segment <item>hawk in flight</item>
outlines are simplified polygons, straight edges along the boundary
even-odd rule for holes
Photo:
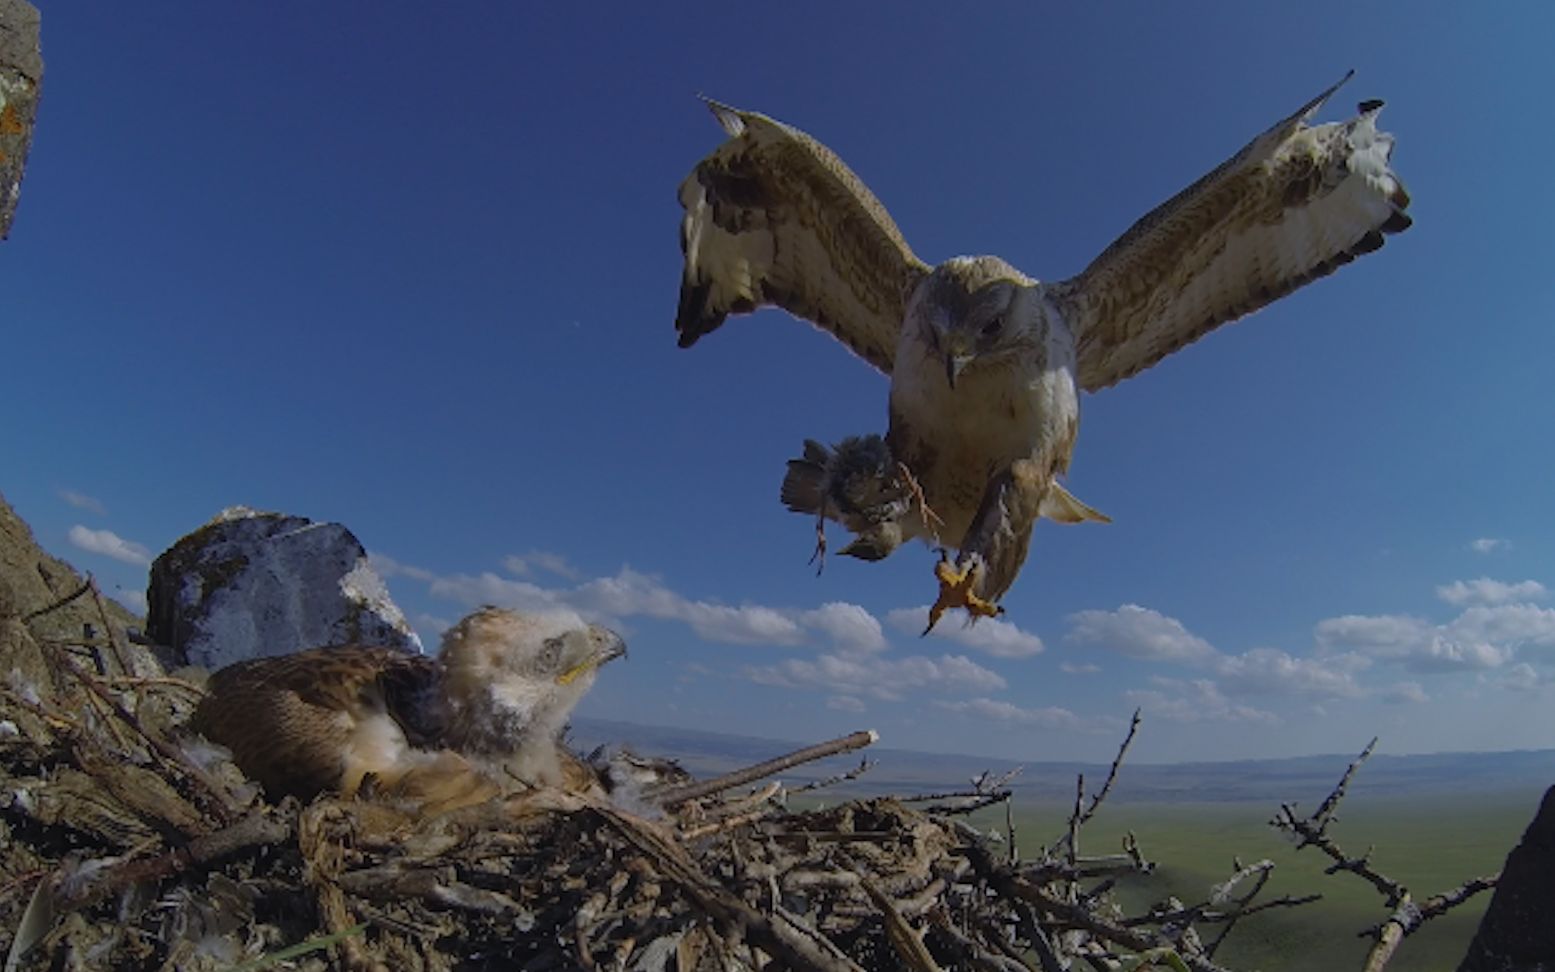
[[[383,792],[432,808],[449,809],[493,796],[513,781],[532,786],[572,786],[583,765],[564,751],[557,739],[572,709],[592,685],[599,666],[626,653],[622,638],[605,628],[586,624],[568,612],[529,614],[488,607],[467,616],[446,633],[437,659],[384,647],[335,646],[235,663],[212,674],[206,696],[191,717],[190,728],[232,751],[234,761],[274,799],[289,794],[306,799],[328,789],[352,797],[369,777]]]
[[[1353,119],[1314,126],[1307,123],[1349,75],[1262,134],[1224,163],[1146,215],[1073,278],[1042,284],[995,256],[956,257],[931,267],[914,254],[879,201],[832,152],[806,134],[765,116],[709,102],[729,139],[696,166],[680,187],[684,267],[676,325],[680,346],[689,347],[734,314],[773,304],[824,329],[890,378],[888,434],[849,440],[834,451],[813,442],[790,466],[782,497],[790,508],[840,522],[860,537],[843,552],[877,560],[913,537],[959,549],[957,559],[935,567],[940,586],[929,627],[950,607],[964,607],[974,616],[994,614],[1027,556],[1032,528],[1041,516],[1067,523],[1108,519],[1067,492],[1058,480],[1068,468],[1078,429],[1078,393],[1111,387],[1203,336],[1382,246],[1385,236],[1409,228],[1408,195],[1389,164],[1394,139],[1376,128],[1381,101],[1363,101]]]

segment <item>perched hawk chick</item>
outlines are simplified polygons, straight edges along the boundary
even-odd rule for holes
[[[599,666],[626,653],[620,636],[567,612],[530,614],[485,607],[462,620],[446,633],[438,659],[378,647],[338,646],[240,662],[212,674],[207,697],[194,712],[190,727],[231,750],[238,766],[263,785],[272,800],[288,794],[307,799],[326,789],[353,796],[369,775],[383,791],[426,805],[465,805],[496,794],[513,781],[531,785],[578,785],[566,775],[557,738],[571,711],[592,684]]]

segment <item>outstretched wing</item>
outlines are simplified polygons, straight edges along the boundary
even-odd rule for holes
[[[1362,102],[1357,118],[1310,128],[1306,123],[1350,74],[1252,142],[1231,159],[1138,221],[1079,275],[1048,288],[1077,340],[1077,377],[1082,387],[1093,392],[1128,378],[1221,325],[1249,313],[1383,245],[1384,236],[1409,228],[1408,195],[1388,164],[1394,139],[1375,127],[1382,101]]]
[[[685,210],[681,238],[685,261],[676,326],[682,348],[721,326],[728,314],[749,312],[766,303],[778,306],[825,329],[874,366],[889,375],[908,294],[929,268],[914,255],[880,202],[830,150],[803,133],[764,116],[709,102],[710,107],[731,138],[696,166],[680,187],[679,198]]]

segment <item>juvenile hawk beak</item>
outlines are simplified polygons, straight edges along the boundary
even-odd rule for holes
[[[613,631],[598,625],[591,625],[589,631],[594,650],[587,658],[572,668],[562,673],[557,679],[558,684],[567,685],[582,675],[616,658],[625,656],[628,652],[623,639]]]
[[[593,624],[590,628],[590,633],[596,644],[596,665],[601,665],[616,658],[627,656],[627,647],[623,639],[612,630]]]

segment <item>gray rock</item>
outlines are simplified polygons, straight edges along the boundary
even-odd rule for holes
[[[225,510],[210,522],[177,542],[152,563],[148,593],[148,638],[171,649],[168,666],[197,665],[213,670],[246,658],[281,655],[320,646],[349,643],[392,647],[420,653],[423,647],[369,562],[362,544],[342,525],[238,507]]]
[[[15,210],[37,110],[43,67],[39,46],[40,17],[37,9],[25,0],[0,0],[0,239],[4,239],[8,233]]]
[[[1555,900],[1555,786],[1545,792],[1541,805],[1518,846],[1510,852],[1493,896],[1458,972],[1552,972],[1555,968]]]

